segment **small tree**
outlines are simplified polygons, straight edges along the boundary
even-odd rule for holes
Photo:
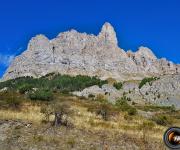
[[[53,125],[55,126],[59,126],[63,125],[68,126],[68,119],[67,121],[68,117],[67,119],[68,115],[69,115],[73,112],[70,110],[70,106],[66,104],[55,104],[54,107],[54,115],[55,117]]]
[[[68,117],[72,112],[72,110],[71,110],[69,105],[62,103],[50,103],[52,104],[44,105],[41,107],[41,113],[43,113],[45,118],[45,121],[48,122],[50,121],[50,116],[53,115],[54,115],[53,125],[57,127],[58,126],[65,125],[63,126],[68,126],[70,125],[68,121]]]
[[[171,112],[176,112],[175,104],[174,106],[173,104],[170,108]]]
[[[107,121],[109,117],[110,113],[109,111],[109,107],[108,104],[104,104],[106,103],[102,104],[101,104],[99,108],[96,112],[98,115],[101,115],[103,120]]]
[[[119,110],[128,112],[129,115],[133,115],[137,114],[137,112],[136,108],[132,106],[127,103],[127,98],[125,97],[120,98],[122,99],[117,100],[115,106],[116,104],[116,106]]]
[[[113,86],[118,90],[120,90],[122,87],[124,85],[120,82],[116,82],[118,83],[114,83]]]

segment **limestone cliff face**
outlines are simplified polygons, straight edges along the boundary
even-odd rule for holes
[[[80,33],[75,30],[73,30],[61,33],[54,39],[50,40],[43,35],[38,35],[30,40],[27,50],[22,53],[21,55],[17,56],[7,70],[2,79],[2,80],[6,80],[24,76],[40,77],[49,73],[54,72],[64,74],[77,75],[77,74],[93,76],[98,76],[103,79],[110,78],[108,77],[114,78],[118,80],[141,79],[146,76],[158,75],[167,74],[176,74],[180,73],[180,66],[168,61],[165,59],[157,59],[151,50],[145,47],[140,47],[138,51],[134,52],[128,51],[127,53],[122,49],[118,47],[118,43],[117,39],[116,34],[113,27],[109,23],[105,23],[102,28],[100,32],[97,36],[93,35],[89,35],[85,33]]]

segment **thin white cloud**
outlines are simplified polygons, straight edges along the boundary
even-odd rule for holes
[[[15,56],[13,55],[4,55],[0,54],[0,65],[9,66],[10,64],[13,60]]]

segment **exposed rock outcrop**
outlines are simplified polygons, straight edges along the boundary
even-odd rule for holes
[[[145,47],[140,47],[138,51],[134,52],[128,51],[127,53],[122,49],[118,47],[118,43],[117,39],[116,34],[113,27],[109,23],[105,23],[102,28],[100,33],[97,36],[93,35],[89,35],[85,33],[80,33],[75,30],[73,30],[61,33],[54,39],[50,40],[43,35],[38,35],[30,40],[27,50],[20,55],[16,57],[4,75],[2,80],[6,80],[24,76],[40,77],[46,74],[53,72],[57,72],[63,74],[75,75],[79,74],[84,75],[94,76],[96,75],[103,79],[111,77],[118,80],[137,79],[141,79],[146,76],[169,74],[178,74],[180,71],[180,67],[164,59],[157,59],[151,50]]]
[[[165,75],[163,76],[162,76],[158,79],[149,83],[150,82],[148,82],[140,88],[139,87],[139,82],[137,81],[127,81],[123,83],[123,85],[122,89],[118,90],[114,87],[111,85],[106,84],[101,87],[101,88],[97,86],[93,86],[77,92],[73,92],[74,95],[87,97],[92,94],[96,96],[99,94],[104,95],[106,99],[113,103],[118,99],[125,96],[132,102],[134,102],[140,104],[148,103],[153,104],[164,106],[170,106],[174,105],[177,109],[180,109],[180,75]]]
[[[173,105],[178,108],[180,108],[180,75],[165,75],[167,76],[162,76],[160,79],[153,82],[152,83],[151,85],[147,83],[147,84],[143,86],[140,90],[140,92],[143,96],[144,99],[149,102],[164,105]]]

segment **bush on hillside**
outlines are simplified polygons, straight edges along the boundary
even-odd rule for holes
[[[31,91],[33,87],[33,86],[29,84],[25,84],[23,85],[19,87],[18,86],[19,93],[24,94],[27,92]]]
[[[163,115],[159,115],[155,116],[151,119],[159,125],[165,126],[170,125],[172,124],[172,120],[167,116]]]
[[[108,101],[105,96],[106,95],[100,94],[98,94],[95,99],[95,101],[97,101],[101,103],[108,103]]]
[[[128,115],[132,115],[130,116],[135,115],[137,114],[137,112],[136,108],[132,107],[129,107],[128,111],[127,109]]]
[[[120,82],[116,82],[118,83],[114,83],[113,86],[118,90],[122,89],[123,84]]]
[[[151,84],[153,80],[154,81],[160,78],[156,77],[151,77],[149,78],[145,78],[141,81],[139,85],[139,89],[140,89],[147,83]]]
[[[62,125],[68,127],[72,127],[72,124],[69,119],[70,115],[74,112],[73,111],[68,104],[64,103],[50,102],[52,103],[45,104],[47,105],[42,105],[41,108],[41,112],[44,116],[44,120],[41,120],[45,123],[51,122],[50,121],[50,117],[51,115],[55,116],[52,118],[54,118],[53,122],[52,122],[54,126],[60,126]]]
[[[127,100],[123,97],[115,102],[117,103],[115,104],[118,109],[122,111],[126,111],[129,115],[135,115],[137,112],[136,108],[135,108],[127,103]]]
[[[88,98],[95,98],[95,95],[91,94],[90,95],[89,93]]]
[[[103,120],[107,121],[109,118],[110,113],[110,109],[108,105],[109,104],[103,104],[101,105],[100,105],[99,109],[96,110],[96,114],[101,116]]]
[[[70,105],[63,103],[60,104],[59,102],[57,105],[56,103],[53,107],[54,113],[54,121],[53,125],[56,126],[60,126],[62,125],[68,127],[72,126],[72,124],[69,120],[68,118],[73,112],[70,107]]]
[[[38,100],[45,101],[49,101],[53,100],[53,93],[51,91],[42,89],[38,89],[37,91],[32,92],[29,94],[29,98],[32,100]]]

